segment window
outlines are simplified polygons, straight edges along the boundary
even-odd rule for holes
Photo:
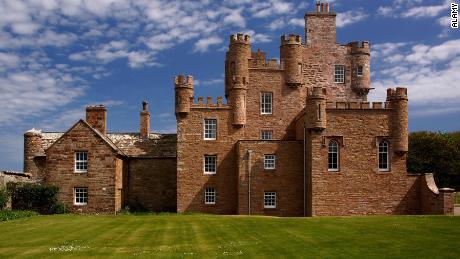
[[[298,63],[298,74],[302,74],[302,63]]]
[[[75,196],[74,203],[76,205],[87,205],[88,199],[88,188],[84,187],[76,187],[78,188],[74,188],[74,198]]]
[[[205,204],[215,204],[216,198],[216,193],[214,188],[205,188]]]
[[[261,140],[271,140],[272,138],[272,133],[274,133],[270,130],[262,130],[261,133]]]
[[[217,156],[215,155],[205,155],[204,158],[204,173],[207,174],[215,174],[216,172],[216,168]]]
[[[335,71],[334,75],[335,83],[344,83],[345,69],[346,68],[342,65],[336,65],[335,67]]]
[[[329,142],[328,149],[328,171],[338,171],[339,167],[338,161],[339,159],[339,145],[337,141],[336,140],[332,140]]]
[[[75,155],[75,172],[80,173],[85,173],[87,172],[88,160],[88,153],[86,152],[76,152]]]
[[[383,140],[384,141],[379,142],[378,148],[379,166],[379,171],[388,171],[389,169],[389,145],[387,141]]]
[[[265,155],[264,156],[264,169],[275,169],[275,164],[276,156],[273,154],[267,154]]]
[[[207,140],[216,140],[217,124],[217,120],[215,119],[205,119],[204,122],[204,139]]]
[[[261,95],[261,114],[272,114],[272,93],[266,92],[262,92]]]
[[[362,76],[363,74],[363,67],[362,66],[358,66],[357,69],[357,76]]]
[[[264,192],[264,208],[276,208],[276,192]]]

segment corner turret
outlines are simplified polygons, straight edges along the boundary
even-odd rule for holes
[[[325,129],[326,127],[326,89],[321,87],[313,87],[308,93],[306,104],[306,110],[305,127],[310,130],[314,130],[321,131]]]
[[[281,63],[284,68],[285,74],[285,81],[287,86],[294,88],[298,88],[303,85],[302,74],[302,43],[301,36],[297,35],[290,34],[281,36],[280,55]]]
[[[230,36],[229,50],[226,55],[225,68],[225,95],[232,107],[233,113],[233,125],[242,126],[246,123],[246,93],[249,77],[249,61],[251,58],[251,54],[250,35],[238,34]]]
[[[371,81],[370,76],[370,45],[368,41],[360,41],[356,42],[352,42],[348,44],[349,50],[351,57],[352,72],[351,75],[351,86],[353,91],[362,96],[367,95],[370,90]]]
[[[186,77],[183,75],[179,75],[175,77],[175,111],[176,115],[178,114],[182,114],[187,115],[190,111],[191,103],[194,95],[193,84],[193,77],[190,75]]]
[[[393,141],[393,148],[394,152],[399,153],[404,153],[408,152],[408,105],[407,88],[398,87],[395,89],[387,88],[387,99],[390,103],[391,108],[393,109],[391,123],[391,130]]]
[[[46,156],[42,144],[42,134],[40,130],[32,129],[24,133],[24,160],[23,169],[24,173],[30,174],[33,179],[44,180],[45,176],[43,170],[43,165],[40,165],[40,161],[35,158],[42,156]]]

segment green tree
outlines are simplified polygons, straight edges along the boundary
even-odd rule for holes
[[[435,177],[438,187],[450,187],[460,191],[460,132],[448,133],[442,133],[424,132],[414,132],[409,135],[409,149],[407,163],[408,171],[415,173],[433,173]]]

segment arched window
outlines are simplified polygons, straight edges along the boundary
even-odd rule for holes
[[[389,169],[389,145],[387,141],[383,140],[379,142],[378,149],[378,156],[379,160],[378,164],[379,168],[379,171],[388,171]]]
[[[339,145],[337,141],[336,140],[332,140],[329,142],[328,149],[328,171],[338,171],[339,169]]]

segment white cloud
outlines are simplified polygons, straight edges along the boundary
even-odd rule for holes
[[[460,105],[460,73],[457,72],[460,65],[460,40],[450,40],[437,45],[431,45],[411,43],[392,43],[378,44],[373,47],[377,55],[373,58],[373,62],[377,67],[372,86],[375,87],[375,92],[371,94],[370,98],[374,100],[385,99],[385,89],[388,87],[403,86],[408,88],[409,96],[409,103],[414,111],[414,114],[434,114],[458,112]]]
[[[305,25],[305,20],[300,18],[293,18],[291,19],[290,19],[288,23],[291,25],[296,26],[304,27]]]
[[[368,15],[362,11],[346,11],[348,12],[338,13],[337,16],[337,27],[339,28],[344,27],[351,24],[364,20]]]
[[[234,25],[240,27],[245,27],[246,23],[245,19],[241,14],[242,9],[238,9],[230,12],[223,20],[225,24],[230,25]]]
[[[194,46],[194,51],[197,52],[202,52],[200,53],[206,52],[208,51],[210,46],[213,45],[217,45],[222,43],[223,41],[222,39],[216,36],[212,36],[210,37],[201,39],[196,42]]]
[[[386,16],[402,18],[413,18],[434,17],[438,16],[441,12],[447,10],[450,5],[451,0],[445,0],[441,3],[437,5],[421,5],[423,1],[421,0],[394,0],[390,6],[380,6],[377,11],[378,15]]]
[[[405,12],[402,13],[402,17],[409,18],[433,17],[434,17],[438,15],[443,11],[448,9],[449,7],[448,5],[442,4],[441,5],[431,6],[424,6],[414,7],[409,9]]]
[[[268,29],[271,30],[276,30],[282,28],[286,25],[285,21],[281,18],[277,19],[273,21],[269,24],[267,26]]]
[[[215,79],[200,80],[194,79],[194,81],[195,85],[200,86],[204,86],[219,85],[223,85],[224,83],[224,79],[222,78],[213,78]]]

